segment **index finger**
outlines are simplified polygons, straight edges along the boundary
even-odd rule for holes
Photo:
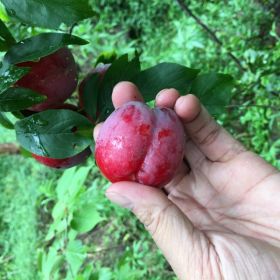
[[[114,88],[112,94],[112,101],[115,108],[116,109],[123,105],[124,104],[130,101],[139,101],[144,102],[144,100],[138,89],[133,83],[124,81],[117,84]],[[95,126],[93,135],[94,135],[95,142],[97,138],[102,124],[103,123],[100,123]]]
[[[116,109],[123,105],[124,104],[130,101],[140,101],[144,102],[144,100],[137,87],[133,83],[124,81],[117,84],[114,88],[112,94],[112,100],[113,104]]]

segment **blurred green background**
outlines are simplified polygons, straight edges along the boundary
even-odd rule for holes
[[[157,0],[145,1],[103,0],[91,0],[92,6],[97,13],[96,17],[82,22],[73,28],[73,33],[87,40],[91,43],[82,47],[74,47],[73,51],[80,70],[81,79],[90,71],[100,53],[116,51],[118,54],[140,52],[144,68],[165,61],[178,63],[194,68],[200,68],[204,72],[214,71],[233,75],[236,81],[234,98],[218,121],[247,147],[257,153],[279,169],[280,166],[280,2],[270,0],[177,1]],[[127,211],[114,206],[103,195],[108,184],[100,175],[91,158],[83,167],[62,172],[45,168],[30,158],[25,158],[20,155],[7,155],[1,154],[0,161],[0,279],[18,279],[22,280],[43,279],[123,279],[151,279],[155,280],[176,279],[170,267],[164,259],[141,224]],[[6,18],[6,22],[11,29],[17,40],[36,34],[43,29],[28,27]],[[16,143],[14,132],[0,127],[0,143]],[[218,41],[211,37],[210,30],[216,34]],[[74,218],[75,226],[69,224]],[[6,17],[2,8],[1,17]],[[187,5],[178,5],[184,1]]]

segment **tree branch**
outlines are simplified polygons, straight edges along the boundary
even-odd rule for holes
[[[247,70],[242,66],[242,65],[239,59],[231,52],[225,48],[223,43],[217,36],[214,31],[209,28],[203,21],[194,14],[187,4],[185,4],[183,0],[176,0],[178,4],[181,8],[186,14],[194,19],[197,23],[199,25],[209,34],[213,41],[217,43],[220,47],[224,48],[229,56],[237,65],[240,71],[243,72]]]
[[[279,109],[275,106],[265,105],[249,104],[234,104],[232,105],[227,105],[226,108],[236,108],[241,109],[239,108],[245,109],[251,107],[255,107],[267,109],[277,110]]]
[[[20,149],[19,148],[16,144],[10,143],[3,143],[5,144],[0,144],[0,154],[18,154],[20,153]]]

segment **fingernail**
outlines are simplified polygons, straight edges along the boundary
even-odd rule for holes
[[[132,202],[125,196],[118,193],[112,192],[106,192],[106,195],[109,200],[116,204],[120,206],[128,209],[132,209]]]

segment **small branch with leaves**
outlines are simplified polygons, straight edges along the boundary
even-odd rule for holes
[[[181,8],[186,14],[194,19],[197,23],[199,25],[207,32],[213,41],[217,43],[220,47],[225,49],[230,58],[235,62],[241,72],[243,72],[247,70],[243,67],[241,62],[232,52],[225,48],[224,44],[223,43],[217,36],[214,31],[205,24],[200,18],[195,15],[189,7],[187,3],[186,5],[183,0],[176,0],[178,4]]]

